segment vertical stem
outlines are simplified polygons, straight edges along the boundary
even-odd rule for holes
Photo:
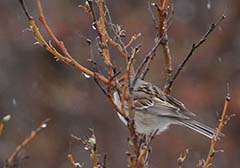
[[[159,38],[162,38],[161,43],[162,48],[164,57],[164,79],[166,82],[170,80],[172,72],[172,61],[169,47],[168,43],[167,26],[167,10],[170,3],[169,0],[159,0],[159,9],[158,7],[159,21],[158,28]]]
[[[213,137],[211,141],[211,145],[209,151],[206,162],[204,163],[203,168],[208,168],[213,157],[215,153],[215,148],[217,141],[218,138],[221,132],[221,131],[225,125],[226,124],[225,121],[226,112],[229,104],[230,98],[229,92],[225,99],[224,107],[222,113],[221,118],[219,122],[219,124],[214,137]]]
[[[98,8],[100,17],[99,20],[98,28],[101,35],[100,34],[100,39],[102,46],[101,45],[102,49],[102,53],[103,51],[102,55],[104,59],[104,61],[108,67],[107,66],[109,77],[111,78],[113,75],[113,70],[110,57],[107,41],[108,37],[106,31],[105,17],[104,10],[104,4],[103,0],[99,0],[97,1],[98,3]]]

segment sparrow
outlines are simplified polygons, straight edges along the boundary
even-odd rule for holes
[[[215,134],[216,130],[197,121],[192,118],[196,115],[187,109],[183,103],[171,96],[166,94],[158,87],[149,82],[139,79],[137,79],[133,87],[133,90],[131,94],[133,102],[132,105],[132,109],[134,112],[134,117],[136,132],[140,134],[149,135],[153,134],[155,132],[159,134],[164,131],[172,124],[184,126],[201,134],[209,138],[213,138]],[[116,90],[113,94],[114,103],[121,109],[121,94]],[[124,110],[127,116],[129,116],[128,105],[127,101],[125,99],[124,104]],[[126,120],[119,112],[118,114],[119,117],[126,126],[127,124]],[[130,95],[128,90],[126,98]],[[219,135],[222,136],[223,134]]]

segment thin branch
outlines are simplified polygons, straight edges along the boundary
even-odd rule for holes
[[[93,134],[89,137],[86,136],[84,139],[78,137],[74,135],[71,135],[72,138],[76,139],[76,140],[81,142],[84,146],[84,149],[88,151],[89,151],[90,156],[92,159],[93,164],[93,168],[98,168],[98,165],[101,165],[101,163],[99,163],[99,158],[97,157],[101,156],[97,153],[97,142],[95,134],[93,129],[90,128],[90,130],[92,133]],[[73,163],[75,163],[74,161]]]
[[[106,168],[107,162],[107,154],[104,154],[103,163],[103,168]]]
[[[159,0],[159,5],[161,6],[157,8],[158,10],[159,21],[158,28],[158,34],[160,38],[162,38],[161,44],[163,52],[164,60],[164,77],[165,81],[169,81],[171,77],[172,71],[172,60],[168,43],[168,39],[167,28],[168,27],[167,23],[168,13],[167,11],[170,4],[170,1],[168,0]]]
[[[109,24],[111,29],[112,29],[113,32],[116,37],[116,38],[119,42],[119,43],[114,41],[108,34],[108,37],[109,43],[113,46],[117,48],[124,57],[126,62],[128,62],[128,58],[130,54],[129,53],[125,47],[126,46],[124,42],[122,41],[121,37],[124,31],[122,31],[121,27],[118,25],[113,24],[109,9],[108,8],[106,4],[104,5],[105,7],[106,15],[108,18],[108,23],[106,24]]]
[[[4,127],[4,125],[2,121],[0,121],[0,135],[1,137]]]
[[[33,17],[30,15],[29,14],[29,13],[25,5],[25,4],[24,0],[19,0],[19,2],[21,6],[22,7],[24,12],[27,17],[28,21],[29,20]]]
[[[124,112],[115,104],[112,96],[102,87],[97,78],[94,78],[95,83],[96,83],[101,90],[108,99],[113,106],[113,107],[116,111],[118,113],[125,118],[126,121],[128,121],[128,117],[126,116],[125,112]]]
[[[102,52],[103,50],[102,55],[106,64],[108,67],[108,73],[109,77],[112,77],[113,75],[113,69],[110,57],[107,41],[107,37],[108,37],[106,30],[105,18],[104,9],[104,4],[103,0],[98,0],[97,2],[99,14],[99,22],[96,23],[97,26],[100,34],[100,39],[102,46],[103,44]]]
[[[2,134],[6,123],[11,119],[11,115],[7,114],[9,115],[5,115],[0,121],[0,138]]]
[[[138,157],[137,161],[137,165],[141,168],[144,168],[145,163],[144,162],[145,156],[146,158],[148,151],[149,153],[149,147],[146,145],[144,145],[142,150],[141,151],[141,152]]]
[[[131,80],[130,81],[131,72],[130,74],[131,67],[133,63],[133,61],[138,51],[138,48],[137,47],[133,49],[129,62],[128,62],[124,76],[125,76],[124,83],[123,88],[122,86],[121,97],[121,112],[122,110],[125,114],[124,110],[125,112],[125,104],[126,98],[130,99],[131,98],[127,97],[127,89],[130,88],[129,83]],[[130,119],[134,119],[134,114],[131,108],[132,108],[132,104],[130,102],[130,104],[128,103],[129,106],[128,107],[129,115]]]
[[[112,30],[118,41],[119,42],[117,42],[111,38],[107,32],[106,30],[106,36],[110,45],[111,45],[118,49],[119,52],[124,56],[126,63],[128,63],[130,56],[129,52],[128,52],[127,48],[131,46],[132,42],[136,40],[137,38],[141,36],[141,33],[139,33],[135,35],[133,35],[128,43],[126,44],[122,41],[122,37],[125,37],[125,30],[123,30],[122,31],[121,26],[113,24],[111,16],[106,4],[104,4],[105,8],[106,15],[108,18],[108,22],[110,22],[106,24],[110,25],[110,27]],[[134,68],[135,67],[131,66],[131,70],[130,70],[132,74],[135,74]],[[107,23],[107,18],[106,21]]]
[[[170,4],[170,0],[160,0],[161,9],[167,9],[169,4]]]
[[[180,155],[177,160],[178,166],[178,168],[182,168],[183,163],[186,159],[189,154],[189,149],[186,149],[184,153],[180,153]]]
[[[126,46],[122,40],[121,37],[122,32],[125,32],[123,31],[122,31],[120,26],[118,25],[113,24],[109,9],[108,8],[106,4],[104,4],[106,16],[106,21],[109,26],[110,24],[110,28],[111,28],[113,32],[116,37],[116,39],[120,42],[117,42],[110,37],[108,33],[107,35],[108,35],[107,37],[109,41],[109,45],[110,44],[118,49],[120,53],[124,56],[126,63],[128,60],[128,58],[130,54],[128,52],[125,47]],[[108,17],[108,21],[107,19]]]
[[[148,54],[147,54],[142,62],[138,68],[135,75],[132,85],[132,87],[134,87],[136,83],[136,80],[140,77],[141,77],[143,76],[139,74],[141,73],[143,74],[147,73],[145,72],[147,69],[146,67],[145,71],[142,71],[145,66],[147,65],[147,68],[150,64],[151,60],[153,60],[153,58],[152,57],[156,54],[154,54],[159,46],[161,42],[161,39],[158,39],[154,46]]]
[[[127,49],[133,42],[134,41],[139,37],[141,36],[141,33],[139,33],[134,35],[133,35],[129,41],[125,46],[124,48]]]
[[[161,43],[162,49],[163,49],[164,63],[164,75],[165,81],[169,81],[170,77],[171,79],[172,71],[172,60],[169,47],[168,42],[168,36],[166,32],[164,39],[165,39],[165,41]]]
[[[152,3],[150,0],[148,2],[148,10],[150,13],[152,18],[153,24],[156,29],[158,29],[158,27],[157,23],[156,18],[152,10],[152,7],[151,6],[155,5],[153,4]]]
[[[47,127],[47,125],[50,120],[51,119],[47,119],[43,121],[38,128],[32,131],[30,135],[26,138],[25,138],[23,142],[18,146],[17,147],[13,153],[11,154],[6,163],[3,167],[3,168],[7,168],[13,163],[14,163],[15,160],[20,151],[28,145],[41,131]]]
[[[105,90],[96,77],[95,76],[94,80],[97,85],[101,90],[105,96],[109,97],[110,96],[111,97],[106,90]]]
[[[134,156],[139,156],[140,153],[139,148],[139,138],[135,130],[135,114],[133,110],[133,101],[131,93],[132,83],[132,79],[131,68],[135,57],[138,51],[139,51],[139,47],[135,47],[132,51],[132,53],[127,65],[124,76],[123,85],[121,92],[121,111],[125,113],[125,106],[128,106],[128,109],[127,124],[131,137],[132,140],[129,140],[129,153],[128,158],[129,166],[133,168],[136,167],[136,163],[137,163],[134,159],[133,160]],[[129,88],[129,92],[127,95],[127,91]],[[127,104],[127,105],[125,104],[126,102]]]
[[[157,129],[150,134],[150,135],[142,137],[142,140],[140,135],[139,139],[140,138],[139,144],[140,142],[139,147],[139,155],[136,156],[138,156],[136,162],[136,167],[145,168],[145,167],[148,163],[147,164],[149,157],[149,155],[151,151],[151,147],[150,144],[153,139],[157,134],[159,130]]]
[[[42,24],[44,28],[48,34],[51,39],[53,40],[63,53],[66,57],[71,58],[72,58],[72,57],[68,51],[67,50],[63,42],[63,41],[58,40],[58,39],[55,35],[51,29],[48,25],[44,15],[43,10],[41,3],[41,0],[37,0],[37,4],[39,12],[39,20]]]
[[[169,25],[168,26],[169,20],[169,18],[172,16],[168,14],[169,7],[173,4],[171,3],[170,5],[170,0],[159,0],[159,3],[150,3],[149,1],[148,9],[150,12],[151,13],[154,24],[156,24],[155,27],[157,31],[157,38],[160,38],[161,40],[161,47],[163,51],[164,63],[164,73],[163,73],[165,82],[166,81],[169,81],[171,77],[172,73],[172,60],[169,47],[168,40],[168,35],[167,33]],[[156,8],[158,15],[158,24],[156,23],[156,19],[152,11],[151,6],[153,6]],[[149,69],[150,68],[146,68],[144,73],[142,73],[142,77],[143,75],[144,77]]]
[[[72,155],[73,154],[69,154],[67,155],[68,159],[73,167],[74,168],[78,168],[77,165],[77,164],[74,159]]]
[[[145,68],[142,73],[140,77],[140,79],[144,80],[146,76],[150,69],[150,65],[152,61],[156,55],[156,52],[154,52],[150,58],[146,66],[145,67]]]
[[[231,99],[229,91],[227,91],[227,95],[225,99],[224,107],[222,112],[221,119],[220,119],[218,127],[214,136],[211,141],[211,144],[207,158],[207,159],[204,164],[203,167],[204,168],[208,168],[213,157],[216,152],[215,149],[216,144],[219,137],[223,128],[226,124],[226,114],[230,100]]]
[[[23,0],[19,0],[20,3],[29,20],[29,23],[30,27],[39,43],[47,50],[56,57],[56,59],[61,61],[67,64],[71,65],[77,69],[78,70],[90,76],[95,76],[101,81],[106,84],[109,84],[109,80],[102,75],[97,73],[95,73],[81,65],[75,60],[71,57],[72,58],[66,57],[65,57],[58,52],[52,45],[48,44],[40,32],[36,24],[34,19],[33,18],[27,11],[25,6],[23,2]],[[111,85],[115,85],[112,81]]]
[[[95,58],[93,49],[92,42],[90,39],[86,38],[85,38],[89,48],[90,53],[90,57],[89,62],[92,63],[93,67],[93,71],[96,73],[99,73],[98,66],[97,68],[97,63]],[[95,80],[95,76],[94,74],[94,78]]]
[[[224,20],[226,16],[224,15],[222,15],[217,21],[216,23],[212,24],[204,36],[195,44],[195,43],[193,44],[191,49],[188,54],[178,67],[177,71],[175,73],[171,79],[167,82],[164,88],[164,91],[167,95],[170,92],[173,84],[179,74],[184,67],[187,62],[191,57],[196,49],[202,45],[207,39],[208,37],[215,28]]]

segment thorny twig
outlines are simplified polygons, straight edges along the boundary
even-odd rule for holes
[[[13,164],[18,155],[20,151],[26,147],[42,130],[46,128],[49,121],[50,121],[49,117],[48,119],[44,120],[37,129],[33,130],[30,135],[26,138],[24,140],[15,150],[10,156],[7,160],[4,166],[3,167],[3,168],[7,168]]]
[[[171,79],[167,82],[164,88],[164,91],[167,95],[170,92],[173,84],[179,74],[184,67],[187,62],[191,57],[196,49],[202,45],[207,39],[208,37],[215,28],[224,20],[226,16],[224,15],[222,15],[217,21],[216,23],[212,24],[204,36],[195,44],[195,43],[193,44],[191,49],[188,54],[178,67],[177,71],[175,73]]]

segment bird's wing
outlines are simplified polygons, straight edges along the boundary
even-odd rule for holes
[[[158,98],[152,98],[154,99],[148,98],[139,98],[134,100],[134,106],[135,110],[139,110],[146,113],[158,116],[174,117],[179,118],[185,119],[189,119],[189,117],[182,114],[180,112],[181,109],[171,104],[166,101],[162,100]]]
[[[136,98],[138,99],[134,99],[134,108],[137,110],[142,110],[147,109],[155,105],[154,104],[154,103],[151,99],[147,98]]]
[[[197,115],[193,113],[187,109],[183,103],[171,96],[170,95],[166,95],[167,101],[171,104],[172,104],[176,107],[180,109],[180,112],[184,114],[184,115],[191,116],[195,116]]]
[[[134,107],[137,110],[143,110],[148,113],[150,113],[153,115],[166,116],[170,117],[174,117],[186,119],[189,119],[190,116],[195,116],[195,114],[189,111],[184,105],[184,104],[169,95],[165,95],[161,90],[161,89],[154,85],[148,82],[138,79],[133,93]]]

